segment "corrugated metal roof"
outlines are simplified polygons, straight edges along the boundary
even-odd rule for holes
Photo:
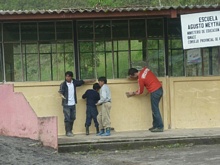
[[[0,10],[0,15],[26,15],[45,14],[53,14],[72,13],[94,13],[105,12],[103,13],[112,12],[128,12],[147,11],[152,11],[169,10],[173,9],[175,10],[194,9],[204,9],[202,8],[209,9],[215,9],[220,8],[220,5],[196,5],[194,6],[164,6],[156,7],[142,6],[138,6],[122,7],[114,8],[104,7],[98,6],[94,8],[81,8],[83,9],[77,8],[78,9],[67,8],[60,10],[23,10],[25,11],[19,10],[10,10],[12,11],[6,10]]]

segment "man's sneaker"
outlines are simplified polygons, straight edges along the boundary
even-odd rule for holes
[[[153,130],[154,128],[155,127],[151,127],[150,129],[149,127],[149,131]]]
[[[72,132],[68,132],[67,131],[66,136],[71,137],[73,136],[73,133]]]
[[[164,131],[163,128],[155,128],[150,131],[152,132],[163,132]]]

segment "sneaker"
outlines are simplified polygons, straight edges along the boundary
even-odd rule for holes
[[[149,131],[153,130],[154,128],[155,127],[151,127],[150,129],[149,127]]]
[[[163,128],[155,128],[150,131],[152,132],[163,132],[164,131]]]
[[[71,137],[73,136],[73,133],[72,132],[68,132],[67,131],[66,136]]]

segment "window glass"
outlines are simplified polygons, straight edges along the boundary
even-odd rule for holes
[[[38,40],[37,33],[37,23],[35,22],[31,23],[33,22],[27,22],[25,23],[21,23],[21,40],[24,41],[36,41]]]
[[[208,48],[202,48],[187,50],[185,51],[186,55],[185,57],[187,62],[186,63],[186,75],[189,76],[201,76],[216,75],[220,75],[220,71],[219,67],[220,61],[220,47],[210,47]],[[195,58],[192,58],[193,57]]]
[[[158,76],[164,76],[165,63],[164,62],[164,49],[163,44],[164,46],[164,42],[165,41],[156,39],[154,40],[148,40],[147,43],[147,57],[146,62],[147,60],[147,66]]]
[[[169,63],[168,65],[169,73],[167,73],[171,76],[177,76],[175,77],[181,76],[185,76],[185,64],[184,51],[182,47],[181,28],[180,19],[168,19],[167,29],[168,31],[168,54]]]
[[[112,27],[113,39],[123,39],[128,38],[128,20],[115,20],[113,21],[112,22]]]
[[[94,25],[95,29],[95,39],[98,40],[110,40],[111,38],[111,28],[110,21],[95,21],[95,27]]]
[[[52,77],[52,70],[51,66],[52,67],[51,63],[52,59],[52,45],[50,44],[41,44],[39,45],[40,49],[40,69],[41,73],[40,78],[41,81],[51,80],[52,79],[51,75]]]
[[[181,26],[180,19],[178,18],[174,19],[173,17],[172,19],[168,19],[168,37],[171,38],[181,38]]]
[[[163,38],[164,34],[163,33],[163,19],[148,19],[147,22],[147,37],[150,38]]]
[[[81,40],[92,40],[93,38],[93,21],[80,21],[77,23],[78,35],[78,39]]]
[[[19,24],[17,23],[7,23],[3,24],[3,29],[4,35],[3,33],[4,39],[4,41],[18,41],[20,40],[19,33]]]
[[[96,42],[96,61],[95,66],[96,64],[97,77],[104,76],[105,76],[110,79],[114,78],[113,77],[113,69],[112,52],[112,43],[110,42]]]
[[[144,40],[132,40],[130,41],[131,47],[131,61],[132,67],[134,67],[138,69],[142,68],[143,67],[142,65],[143,61],[146,56],[146,47],[142,46],[145,45],[146,45],[146,41]]]
[[[22,59],[20,53],[20,44],[16,43],[6,43],[8,44],[4,44],[5,58],[5,65],[6,77],[6,81],[22,81]]]
[[[42,41],[46,41],[55,40],[55,23],[53,22],[39,22],[39,40]]]
[[[73,38],[73,29],[72,22],[70,21],[59,21],[57,22],[56,23],[56,34],[57,40],[72,40]]]
[[[128,41],[114,41],[114,64],[115,78],[123,78],[127,77],[127,70],[128,70],[130,65],[129,64],[129,60],[128,55],[129,55],[128,51],[129,53],[128,46]]]
[[[80,60],[80,69],[81,77],[82,79],[95,78],[95,65],[93,49],[93,42],[80,42],[79,44]]]
[[[184,67],[185,69],[184,62],[183,50],[179,49],[176,50],[170,49],[169,54],[169,75],[174,76],[183,76],[185,75],[184,71],[185,73]]]
[[[130,36],[132,39],[139,38],[146,38],[146,34],[145,21],[144,19],[140,20],[130,20]]]
[[[23,59],[24,77],[24,81],[38,81],[40,80],[39,77],[40,76],[39,71],[39,62],[38,49],[38,45],[34,43],[32,44],[22,44]]]

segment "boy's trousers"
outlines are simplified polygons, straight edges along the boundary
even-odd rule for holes
[[[92,118],[95,124],[95,127],[98,127],[99,125],[97,119],[98,111],[96,105],[95,107],[87,105],[86,116],[86,121],[85,126],[89,127],[91,124],[91,122]]]
[[[109,128],[111,127],[110,116],[111,102],[107,102],[105,104],[104,102],[101,106],[101,109],[98,115],[97,120],[98,118],[99,128],[102,129]]]

